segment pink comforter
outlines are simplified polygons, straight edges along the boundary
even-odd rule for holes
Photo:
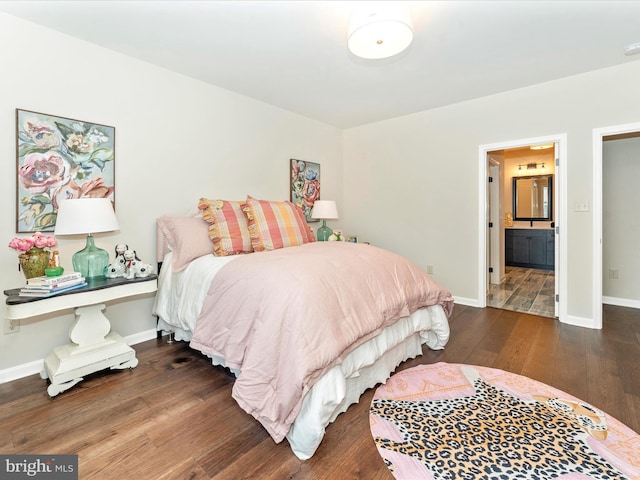
[[[196,325],[190,345],[206,354],[224,358],[228,367],[240,370],[233,388],[233,396],[241,407],[260,421],[277,443],[284,438],[299,411],[304,395],[323,374],[343,359],[348,353],[380,332],[398,319],[426,306],[441,304],[448,316],[453,306],[451,293],[441,287],[425,272],[404,258],[390,252],[369,245],[340,242],[319,242],[304,245],[242,256],[224,266],[212,282]]]

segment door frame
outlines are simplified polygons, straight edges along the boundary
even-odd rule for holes
[[[601,329],[603,324],[602,302],[603,298],[603,253],[602,249],[603,207],[603,142],[605,136],[640,132],[640,122],[615,126],[593,129],[593,268],[593,290],[592,323],[591,328]]]
[[[487,270],[487,260],[486,256],[488,228],[487,207],[488,169],[487,154],[492,151],[545,143],[555,143],[557,155],[554,178],[556,197],[554,204],[555,234],[555,246],[559,260],[555,266],[555,275],[557,283],[557,315],[560,322],[567,323],[567,294],[568,290],[567,277],[567,237],[566,233],[567,203],[567,177],[566,173],[567,157],[567,133],[559,134],[515,140],[483,145],[479,145],[478,206],[478,258],[478,305],[482,308],[486,308]]]
[[[499,283],[502,279],[502,273],[501,266],[504,257],[500,255],[501,247],[503,247],[501,240],[501,228],[503,215],[502,202],[499,200],[502,195],[502,189],[500,184],[502,164],[488,157],[488,175],[494,179],[488,187],[488,199],[487,206],[489,209],[489,221],[493,224],[493,228],[489,228],[487,254],[491,264],[487,266],[487,277],[489,282],[495,284]],[[490,267],[493,267],[493,272],[489,273]]]

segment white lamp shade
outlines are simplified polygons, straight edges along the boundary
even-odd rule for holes
[[[58,209],[54,234],[56,235],[89,234],[118,230],[119,226],[111,201],[107,198],[79,198],[77,199],[68,199],[61,202]]]
[[[314,203],[311,214],[311,218],[316,219],[338,219],[338,215],[337,208],[335,201],[325,200],[316,200]]]
[[[395,55],[406,49],[411,43],[413,39],[413,31],[409,8],[405,2],[368,2],[353,11],[349,19],[348,40],[348,48],[354,55],[367,59],[380,59]]]

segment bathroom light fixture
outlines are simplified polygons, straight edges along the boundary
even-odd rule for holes
[[[353,11],[350,16],[348,30],[348,48],[356,56],[367,59],[380,59],[393,56],[405,50],[411,43],[413,39],[413,31],[409,8],[405,2],[367,2]]]
[[[541,169],[543,172],[545,169],[545,163],[538,164],[536,163],[530,163],[526,164],[519,164],[518,167],[518,173],[523,173],[523,167],[526,168],[526,171]]]

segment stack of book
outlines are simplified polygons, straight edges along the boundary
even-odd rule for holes
[[[78,272],[71,272],[55,277],[44,276],[27,279],[27,285],[20,290],[19,296],[30,297],[46,297],[67,291],[83,287],[87,285],[85,278]]]

